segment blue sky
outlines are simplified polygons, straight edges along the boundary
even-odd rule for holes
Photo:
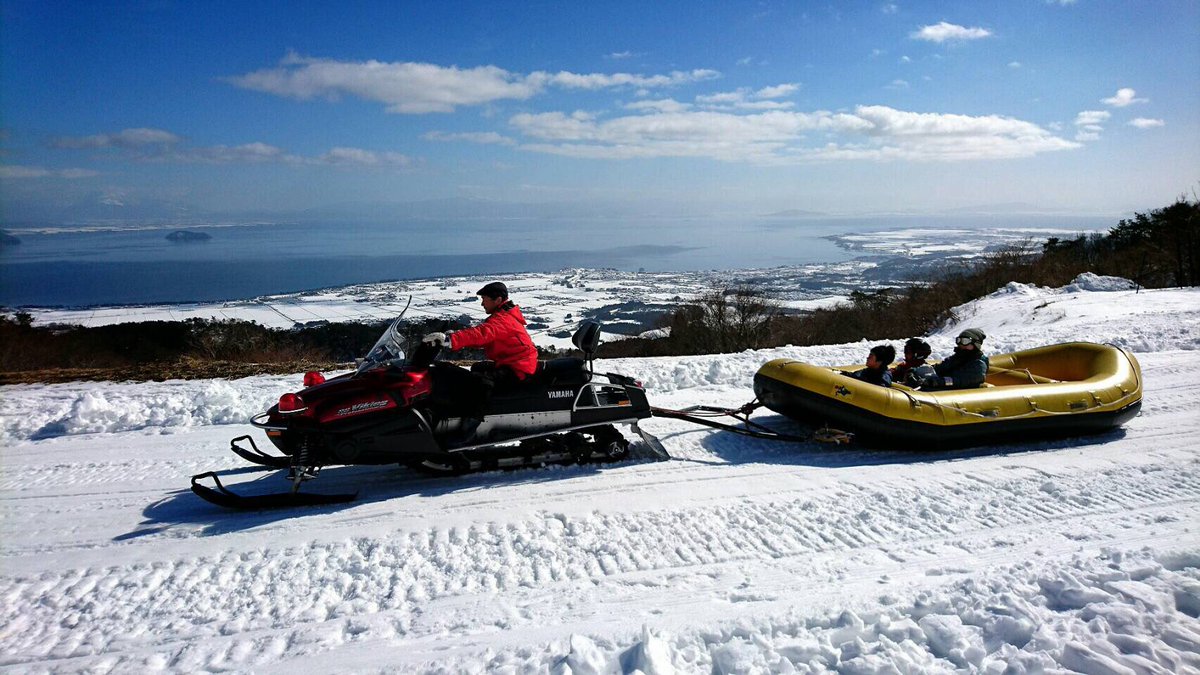
[[[53,217],[70,205],[88,204],[267,214],[348,202],[395,202],[449,198],[635,206],[648,212],[766,213],[789,209],[836,213],[926,211],[1012,203],[1084,213],[1117,213],[1155,208],[1200,185],[1200,4],[1193,0],[1152,2],[1011,0],[1003,2],[519,2],[60,2],[0,0],[0,180],[7,219]]]

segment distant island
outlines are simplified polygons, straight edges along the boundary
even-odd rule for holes
[[[0,246],[12,246],[21,244],[21,240],[15,236],[11,235],[7,232],[0,230]]]
[[[211,239],[211,235],[201,232],[188,231],[184,230],[173,232],[166,236],[166,240],[177,243],[189,243],[194,242],[207,241]]]

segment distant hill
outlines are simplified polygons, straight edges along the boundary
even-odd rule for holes
[[[789,209],[761,215],[761,217],[770,218],[791,218],[814,217],[827,216],[827,213],[818,211],[812,211],[797,209]]]
[[[707,211],[701,210],[656,214],[644,204],[637,203],[579,202],[512,202],[467,198],[447,198],[407,202],[345,202],[326,205],[289,214],[288,219],[303,221],[355,221],[386,222],[412,220],[492,220],[515,219],[561,219],[568,218],[593,219],[665,216],[699,216],[708,215]]]
[[[128,224],[162,222],[177,223],[182,225],[213,221],[212,215],[190,204],[166,199],[138,199],[103,191],[95,191],[79,197],[56,202],[36,202],[16,197],[5,203],[4,224],[31,223],[50,225],[107,223]]]

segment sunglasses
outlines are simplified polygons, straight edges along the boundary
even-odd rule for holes
[[[970,337],[961,336],[955,339],[958,345],[964,346],[975,343],[975,340]]]

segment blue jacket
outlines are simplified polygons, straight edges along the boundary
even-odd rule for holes
[[[883,367],[878,369],[864,368],[849,374],[853,378],[869,383],[886,387],[890,387],[892,382],[892,378],[887,368]]]

